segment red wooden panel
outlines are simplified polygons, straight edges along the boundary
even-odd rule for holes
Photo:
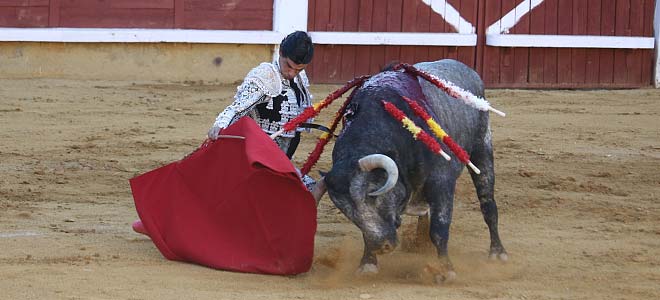
[[[0,7],[4,7],[7,6],[11,7],[24,6],[32,6],[30,7],[39,6],[48,6],[49,4],[49,0],[0,0]]]
[[[402,30],[405,32],[417,32],[417,25],[416,21],[417,9],[418,6],[423,5],[419,0],[404,0],[402,4]]]
[[[458,60],[458,47],[456,46],[448,46],[446,47],[445,58],[451,59]],[[430,60],[430,58],[426,59],[424,60]],[[430,56],[430,53],[429,54]]]
[[[320,45],[315,45],[315,50],[314,57],[310,64],[305,68],[306,73],[310,80],[314,83],[318,83],[316,80],[314,67],[315,63],[319,56]],[[315,4],[316,0],[308,0],[308,14],[307,18],[308,22],[307,25],[308,31],[314,31],[314,20],[313,16],[315,12]]]
[[[401,46],[400,54],[400,58],[401,62],[410,63],[412,64],[416,62],[415,59],[415,52],[417,47],[415,46]]]
[[[387,2],[387,27],[386,32],[402,32],[402,18],[403,0],[391,0]],[[386,65],[394,61],[400,61],[400,56],[401,46],[386,46],[385,49],[385,57],[384,59]]]
[[[642,83],[647,85],[653,82],[653,50],[646,50],[642,57],[642,64],[641,71]],[[653,36],[653,26],[654,8],[655,0],[645,0],[644,5],[644,19],[643,30],[644,28],[643,36]]]
[[[653,37],[654,35],[653,26],[654,22],[654,18],[655,0],[645,0],[644,3],[644,20],[643,29],[644,31],[643,36],[649,37]]]
[[[340,79],[341,69],[342,47],[337,45],[329,45],[326,49],[324,62],[327,62],[326,69],[328,73],[328,81],[333,82],[341,81]],[[343,31],[343,27],[344,19],[343,21],[344,9],[344,0],[330,0],[329,21],[326,25],[327,31]]]
[[[315,21],[314,20],[315,27],[312,29],[315,31],[327,31],[327,25],[330,21],[330,0],[316,0],[316,9],[314,13],[314,17]]]
[[[105,7],[105,8],[109,7],[109,2],[102,0],[61,0],[61,7],[64,8],[79,8],[100,7]]]
[[[404,0],[402,4],[402,32],[413,32],[417,31],[417,25],[416,21],[417,11],[417,7],[424,4],[417,0]],[[400,61],[407,63],[415,63],[415,52],[416,46],[401,46],[400,49]]]
[[[428,32],[441,32],[445,33],[447,32],[454,33],[458,31],[446,22],[448,21],[442,17],[441,13],[446,13],[443,11],[441,12],[430,9]],[[451,3],[457,10],[460,9],[460,0],[458,0],[458,3]],[[425,4],[420,4],[423,5]]]
[[[0,0],[0,7],[8,7],[25,6],[29,6],[29,0]]]
[[[48,23],[49,27],[59,27],[60,25],[60,0],[50,0],[49,13],[49,19]]]
[[[60,10],[60,26],[82,28],[86,27],[93,28],[173,28],[173,10],[159,9],[114,9],[92,8],[83,7],[83,8],[62,8]]]
[[[529,51],[529,83],[543,83],[544,67],[544,59],[545,49],[541,48],[531,48]],[[530,34],[545,34],[545,5],[541,4],[530,12]]]
[[[575,84],[580,84],[585,82],[586,74],[586,50],[582,48],[576,48],[571,50],[572,53],[571,58],[571,82]],[[572,20],[573,30],[573,34],[582,35],[587,35],[587,18],[584,16],[588,16],[587,1],[582,1],[573,1],[573,15]]]
[[[341,72],[340,77],[343,82],[351,79],[360,74],[356,74],[356,70],[355,68],[356,64],[355,60],[357,55],[357,48],[353,45],[347,45],[342,47],[341,68]],[[344,22],[343,27],[344,31],[354,32],[358,31],[359,1],[345,1],[344,14]]]
[[[402,26],[402,18],[403,0],[388,0],[387,3],[387,8],[386,13],[387,17],[386,22],[386,32],[401,32],[403,27]]]
[[[514,81],[515,52],[514,48],[501,48],[500,55],[500,83],[513,83]],[[500,11],[500,15],[503,16],[515,8],[519,1],[516,0],[502,0],[502,6]]]
[[[618,36],[631,36],[630,26],[630,1],[617,1],[616,6],[615,33]],[[627,83],[627,74],[626,70],[627,66],[627,55],[629,55],[631,51],[627,49],[614,50],[614,70],[613,83]]]
[[[529,48],[514,48],[514,56],[513,81],[520,83],[528,83],[529,59]],[[513,29],[512,33],[517,34],[530,34],[530,14],[526,13],[520,20]],[[522,12],[516,9],[516,14],[518,15],[522,14]],[[531,4],[528,5],[527,10],[531,9]]]
[[[308,0],[308,19],[307,27],[310,31],[315,29],[315,20],[314,15],[316,11],[316,0]]]
[[[358,23],[359,31],[364,32],[371,32],[373,14],[374,0],[360,0],[359,11],[359,21]]]
[[[635,49],[629,52],[629,56],[627,58],[627,82],[631,84],[637,84],[642,82],[642,57],[644,50]],[[644,32],[643,24],[644,22],[644,0],[630,0],[630,23],[629,27],[632,36],[643,36]]]
[[[487,26],[485,22],[485,10],[486,8],[485,1],[478,1],[477,12],[477,21],[472,24],[476,24],[477,40],[475,64],[476,71],[480,74],[483,79],[484,71],[484,62],[485,52],[484,50],[486,42],[486,38],[485,31]]]
[[[554,48],[546,48],[544,51],[544,58],[543,83],[550,85],[555,85],[558,81],[558,77],[557,73],[558,67],[557,65],[558,61],[558,49]],[[545,34],[552,35],[558,34],[558,0],[547,0],[541,5],[544,5],[545,13]]]
[[[359,5],[359,9],[358,30],[361,32],[367,32],[371,31],[371,27],[373,12],[372,10],[373,6],[373,0],[360,0]],[[370,74],[370,63],[371,59],[370,48],[369,46],[356,46],[356,59],[355,72],[357,75]]]
[[[459,10],[464,19],[474,26],[476,26],[478,22],[477,15],[477,1],[473,0],[462,0],[460,3],[460,8]],[[476,51],[476,47],[458,47],[457,50],[458,51],[457,56],[458,60],[464,63],[473,69],[476,68],[476,63],[475,59]],[[434,48],[441,48],[439,47],[435,47],[430,51],[432,57],[434,53]]]
[[[192,29],[213,29],[236,30],[272,30],[273,0],[233,1],[225,0],[221,1],[207,0],[187,0],[183,2],[183,28]]]
[[[318,82],[328,82],[329,78],[328,61],[327,51],[329,50],[330,45],[317,45],[315,48],[314,69],[314,80]],[[330,21],[330,0],[316,0],[314,14],[315,22],[314,20],[315,27],[311,30],[318,31],[327,31],[327,25]]]
[[[429,32],[435,32],[454,33],[458,32],[456,28],[450,24],[452,20],[445,20],[440,13],[444,13],[446,17],[451,17],[451,15],[446,14],[446,7],[444,12],[437,11],[437,12],[431,9],[430,22]],[[449,0],[447,5],[450,5],[460,12],[463,16],[464,12],[461,8],[462,2],[473,2],[476,0]],[[457,22],[458,18],[452,21]]]
[[[25,7],[27,6],[31,7],[42,6],[48,6],[49,4],[49,0],[0,0],[0,7],[17,7],[21,6]]]
[[[268,9],[272,10],[273,6],[273,0],[252,0],[248,1],[216,0],[187,0],[183,2],[185,11],[198,10],[204,11],[207,10],[220,10],[224,11],[241,10],[261,10]],[[85,2],[90,0],[81,0]],[[124,0],[127,1],[131,0]]]
[[[430,21],[432,10],[428,5],[418,5],[416,15],[416,26],[417,32],[430,32]],[[425,61],[429,60],[429,47],[416,47],[415,50],[414,62],[418,62]]]
[[[109,8],[153,8],[174,9],[174,0],[113,0],[109,2]]]
[[[185,15],[184,4],[184,0],[175,0],[174,5],[174,27],[177,28],[183,28],[185,25]]]
[[[48,27],[48,19],[49,7],[18,7],[0,7],[0,27]]]
[[[184,11],[184,28],[189,29],[206,29],[229,30],[272,30],[272,10],[252,10],[230,11]]]
[[[433,61],[437,60],[441,58],[460,60],[459,54],[467,55],[459,51],[459,47],[453,46],[448,46],[446,47],[429,47],[428,57],[424,61]],[[431,15],[429,27],[429,32],[438,32],[457,33],[458,29],[451,25],[446,20],[442,19],[438,13],[431,10]],[[462,2],[472,1],[470,0],[456,0],[447,2],[464,15],[464,12],[461,8]],[[442,27],[435,25],[435,22],[442,24]],[[439,28],[433,28],[436,26]],[[449,17],[446,13],[445,15]],[[433,21],[437,20],[436,22]]]
[[[382,2],[377,4],[375,2],[373,7],[372,24],[372,30],[376,32],[382,32],[387,31],[387,6],[382,4]],[[370,64],[369,73],[373,74],[378,72],[382,68],[385,63],[385,47],[373,46],[370,50],[371,57],[370,58]]]
[[[501,48],[495,47],[484,46],[484,54],[482,79],[488,84],[498,84],[500,81],[500,64],[499,66]],[[485,30],[489,26],[501,18],[501,3],[498,1],[484,1],[485,3],[484,15],[485,25],[481,30]]]
[[[600,49],[586,49],[586,59],[585,82],[589,84],[594,84],[598,83],[599,79],[600,57]],[[587,20],[587,34],[592,35],[600,35],[601,11],[601,0],[588,0],[587,7],[588,5]]]
[[[446,47],[429,47],[429,51],[427,56],[426,61],[430,61],[437,60],[436,56],[441,55],[445,58],[459,60],[459,47],[453,46],[448,46]],[[436,32],[434,23],[444,23],[444,28],[441,32],[453,33],[457,33],[458,29],[451,25],[450,24],[450,20],[446,20],[442,19],[440,14],[432,10],[431,11],[431,16],[429,26],[429,32]],[[447,2],[450,4],[457,10],[461,13],[461,17],[464,13],[461,10],[461,0],[455,0]],[[457,20],[453,20],[453,22],[457,22]],[[450,16],[446,14],[449,18]]]
[[[616,0],[602,0],[601,4],[601,26],[600,24],[601,35],[609,36],[615,34],[616,6]],[[609,84],[613,83],[614,65],[614,49],[600,49],[600,55],[599,82],[602,84]]]
[[[330,0],[329,17],[328,22],[326,26],[327,31],[343,31],[343,25],[344,21],[343,17],[344,13],[344,0]]]
[[[570,85],[572,78],[572,61],[571,59],[572,49],[558,49],[557,70],[558,84],[563,85]],[[573,31],[573,18],[572,20],[573,13],[572,0],[559,0],[558,5],[558,34],[563,34],[570,35]]]

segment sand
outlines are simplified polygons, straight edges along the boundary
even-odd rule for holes
[[[164,259],[147,237],[131,232],[130,223],[137,218],[127,179],[183,157],[199,145],[218,112],[230,102],[236,87],[185,82],[177,83],[112,81],[38,80],[0,80],[0,277],[0,298],[8,299],[660,299],[660,91],[651,89],[602,91],[487,90],[487,96],[494,106],[508,113],[507,118],[491,117],[496,161],[496,197],[500,210],[500,234],[511,258],[506,264],[487,260],[488,235],[469,176],[464,172],[457,189],[449,250],[458,275],[456,282],[436,286],[422,270],[434,257],[433,251],[402,248],[380,258],[381,273],[374,276],[355,276],[363,246],[359,232],[325,197],[320,206],[314,266],[310,272],[296,276],[275,276],[233,273]],[[294,162],[300,166],[315,143],[316,133],[306,136]],[[338,86],[315,86],[313,92],[319,100]],[[330,161],[328,149],[313,172],[329,169]],[[403,240],[416,221],[407,216],[400,231]],[[329,109],[320,120],[323,124],[332,114]]]

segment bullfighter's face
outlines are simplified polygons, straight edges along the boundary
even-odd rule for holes
[[[280,54],[279,61],[280,71],[282,75],[285,79],[290,80],[294,78],[303,70],[304,70],[307,64],[297,64],[289,58],[285,57]]]

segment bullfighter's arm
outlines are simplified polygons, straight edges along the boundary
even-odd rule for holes
[[[223,129],[227,127],[245,115],[258,104],[262,103],[268,98],[263,90],[262,90],[253,82],[244,82],[238,89],[237,93],[234,98],[234,102],[223,110],[217,117],[209,133],[209,138],[213,139],[217,138],[218,133]]]
[[[279,94],[282,88],[279,73],[271,64],[264,63],[249,72],[244,81],[238,88],[233,103],[224,109],[217,117],[213,125],[208,133],[208,137],[212,139],[217,139],[219,132],[250,112],[256,105],[266,102],[271,98]]]

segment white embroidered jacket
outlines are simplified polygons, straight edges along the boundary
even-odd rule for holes
[[[309,82],[304,70],[294,78],[293,82],[296,86],[292,87],[289,80],[282,78],[279,68],[277,57],[273,63],[262,63],[249,72],[241,85],[237,88],[237,92],[234,98],[234,102],[218,115],[212,127],[217,128],[225,128],[246,115],[254,119],[257,123],[266,133],[271,134],[280,130],[284,124],[297,116],[312,103],[312,97],[309,91]],[[281,137],[293,137],[295,132],[284,132]]]

